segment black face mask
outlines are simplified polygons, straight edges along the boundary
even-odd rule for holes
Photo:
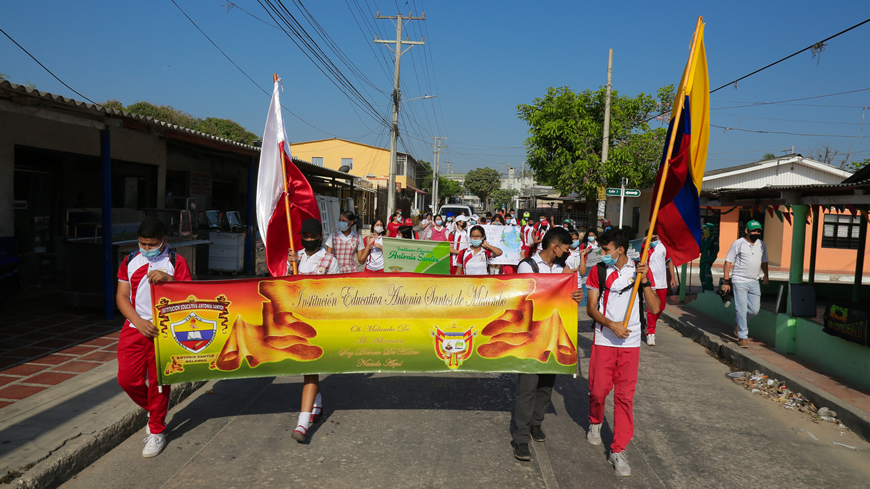
[[[753,243],[762,237],[760,233],[753,233],[748,235],[749,238]]]
[[[313,252],[317,250],[321,247],[322,240],[302,240],[302,244],[304,248],[307,252]]]

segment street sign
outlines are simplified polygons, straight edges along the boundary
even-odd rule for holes
[[[641,194],[640,190],[636,189],[625,189],[624,197],[639,197]],[[606,196],[621,196],[621,188],[606,188]]]

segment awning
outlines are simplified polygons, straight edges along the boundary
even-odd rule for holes
[[[416,188],[408,185],[408,186],[404,187],[415,192],[419,194],[428,195],[428,192]]]

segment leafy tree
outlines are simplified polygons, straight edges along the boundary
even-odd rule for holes
[[[777,158],[775,157],[777,156],[773,153],[765,153],[763,156],[763,160],[768,160]]]
[[[845,168],[849,171],[856,172],[869,165],[870,165],[870,158],[868,158],[861,161],[859,161],[853,162],[849,164],[849,168]]]
[[[608,161],[601,163],[603,127],[606,93],[604,88],[575,92],[567,87],[549,88],[544,98],[538,98],[531,104],[517,106],[518,117],[528,122],[530,135],[525,141],[527,149],[527,160],[539,183],[549,185],[564,194],[575,192],[593,201],[598,185],[618,186],[622,177],[628,178],[630,187],[643,188],[651,186],[654,182],[666,138],[667,127],[651,128],[650,123],[653,119],[667,122],[675,92],[673,85],[658,89],[656,95],[641,93],[635,97],[622,96],[616,91],[611,92],[611,110]]]
[[[463,194],[464,190],[463,186],[456,181],[448,179],[444,177],[439,177],[439,205],[447,202],[449,198],[459,196]]]
[[[464,182],[465,188],[478,197],[482,203],[486,203],[491,194],[501,186],[501,175],[497,170],[486,167],[483,168],[477,168],[470,171],[466,174]]]
[[[124,110],[123,104],[119,101],[115,99],[111,99],[101,103],[97,104],[105,108],[109,109]]]
[[[232,120],[209,117],[205,119],[200,119],[170,106],[159,106],[148,102],[142,101],[123,108],[123,110],[169,123],[219,137],[249,144],[258,139],[257,135],[248,131],[243,127]],[[109,100],[105,104],[112,104],[112,108],[117,108],[122,104],[115,100]]]
[[[4,74],[5,73],[0,73],[0,81],[3,81],[8,80],[8,75]]]
[[[519,193],[516,189],[497,189],[492,192],[491,197],[493,203],[496,208],[503,206],[506,208],[511,208],[512,199]]]

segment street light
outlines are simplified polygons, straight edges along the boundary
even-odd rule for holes
[[[391,216],[394,210],[396,185],[395,179],[396,175],[397,146],[398,130],[398,117],[399,107],[402,103],[409,102],[414,100],[435,98],[437,96],[431,95],[426,95],[404,101],[400,101],[400,93],[398,89],[394,91],[391,132],[390,165],[388,191],[387,216]]]

